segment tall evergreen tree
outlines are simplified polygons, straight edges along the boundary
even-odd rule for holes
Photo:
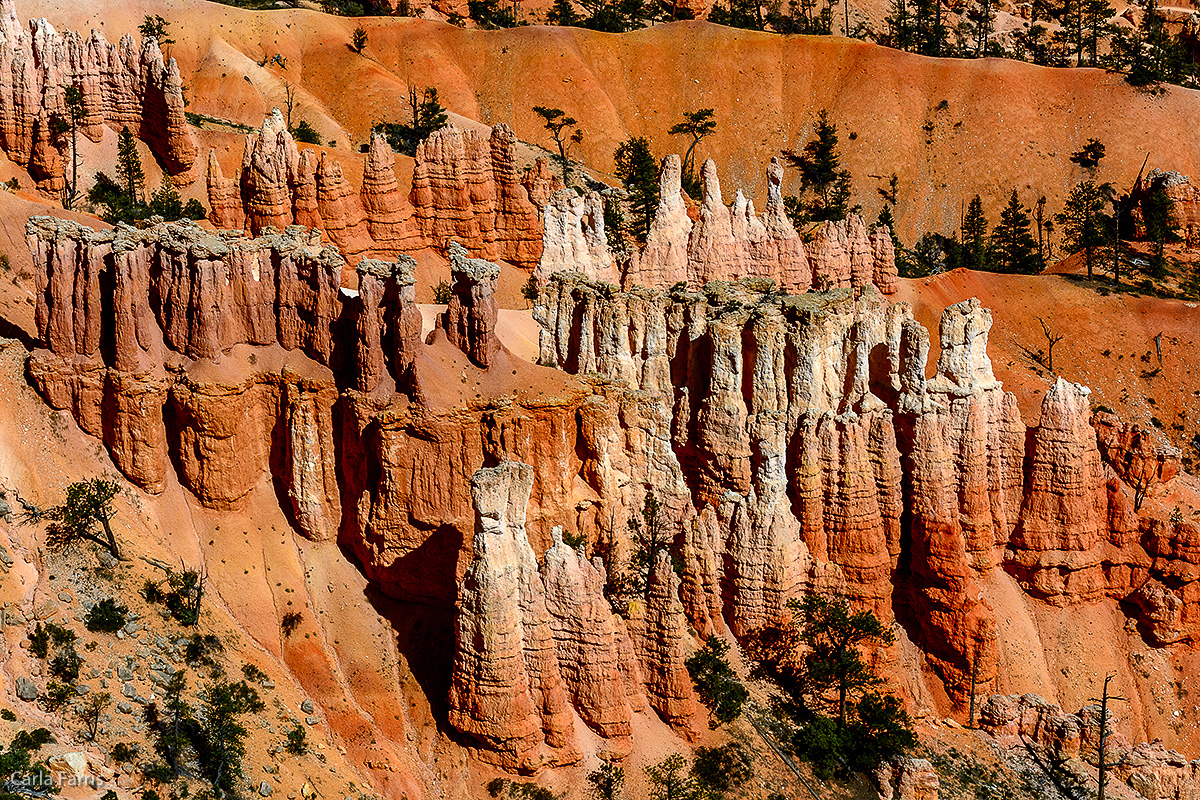
[[[1112,38],[1111,51],[1105,62],[1105,66],[1125,73],[1127,82],[1136,87],[1143,88],[1156,93],[1161,91],[1161,83],[1188,85],[1194,82],[1197,68],[1183,44],[1166,29],[1164,20],[1155,0],[1148,0],[1144,14],[1141,28],[1130,31],[1118,31]]]
[[[977,6],[968,11],[968,15],[973,42],[974,56],[978,59],[989,55],[988,48],[995,29],[995,10],[992,4],[992,0],[980,0]]]
[[[1166,275],[1165,243],[1174,239],[1179,226],[1173,215],[1174,202],[1167,193],[1161,181],[1157,181],[1152,187],[1148,196],[1142,205],[1146,234],[1154,246],[1150,261],[1150,272],[1154,277],[1161,278]]]
[[[547,23],[560,26],[578,26],[583,19],[575,10],[571,0],[555,0],[552,6],[547,13]]]
[[[896,635],[869,611],[852,611],[845,601],[807,592],[803,599],[789,602],[795,618],[785,626],[766,628],[748,644],[759,674],[771,679],[785,693],[777,707],[798,726],[791,742],[796,753],[812,763],[818,775],[825,778],[835,771],[868,771],[916,745],[910,719],[896,697],[877,692],[883,682],[863,652],[893,644]]]
[[[129,128],[124,126],[118,136],[118,157],[117,174],[118,180],[125,193],[132,203],[143,203],[145,176],[136,147],[136,140]]]
[[[1110,35],[1113,29],[1108,21],[1115,13],[1114,9],[1108,0],[1081,0],[1081,24],[1083,45],[1088,55],[1088,64],[1095,66],[1098,62],[1098,51],[1100,43]]]
[[[962,266],[974,270],[986,270],[990,268],[990,260],[988,250],[988,223],[983,211],[981,197],[976,194],[969,203],[962,224]]]
[[[79,162],[77,144],[78,129],[86,115],[81,88],[74,86],[65,88],[64,98],[67,111],[67,120],[71,136],[71,155],[72,177],[70,184],[64,190],[63,202],[64,208],[71,209],[79,195],[78,172],[78,166]]]
[[[1038,243],[1031,234],[1031,224],[1028,211],[1020,202],[1015,188],[1011,194],[1009,203],[1001,213],[1000,220],[992,234],[991,241],[992,260],[997,270],[1002,272],[1030,274],[1040,271],[1042,265],[1039,253]]]
[[[907,51],[911,50],[914,42],[913,29],[913,20],[909,8],[907,0],[892,0],[888,15],[885,20],[888,30],[888,35],[880,43],[896,48]]]
[[[157,721],[154,730],[157,740],[157,750],[177,777],[181,774],[184,754],[196,726],[191,709],[184,695],[186,688],[186,672],[180,668],[171,678],[164,690],[163,705],[164,712]]]
[[[440,104],[437,87],[427,86],[420,91],[414,86],[410,86],[408,92],[408,102],[412,124],[408,125],[400,123],[377,123],[372,130],[382,132],[393,150],[411,157],[415,155],[417,146],[433,132],[446,126],[448,122],[447,110]]]
[[[254,689],[244,681],[234,684],[219,675],[207,683],[199,694],[201,703],[200,712],[199,758],[204,776],[221,795],[232,791],[243,774],[243,762],[246,752],[245,739],[249,733],[241,721],[242,715],[260,713],[265,706]]]
[[[940,0],[913,0],[911,7],[914,28],[912,51],[926,56],[938,56],[942,55],[947,43],[949,32],[943,23]]]
[[[1068,197],[1063,211],[1054,218],[1062,226],[1065,245],[1074,251],[1084,253],[1088,279],[1094,279],[1094,265],[1098,251],[1102,249],[1108,240],[1107,231],[1108,224],[1105,209],[1114,196],[1113,187],[1108,183],[1098,184],[1089,179],[1076,185]]]
[[[629,196],[629,204],[632,214],[631,231],[640,245],[645,243],[652,218],[659,201],[658,165],[650,150],[648,141],[643,137],[632,137],[619,146],[614,154],[615,174],[621,181]]]
[[[815,138],[807,144],[800,153],[790,150],[784,152],[785,159],[801,172],[802,192],[812,192],[815,198],[805,206],[809,219],[817,221],[842,219],[847,214],[850,196],[850,173],[841,169],[836,125],[830,122],[826,110],[820,110]]]

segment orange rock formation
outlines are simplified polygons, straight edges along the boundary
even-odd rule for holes
[[[114,46],[94,29],[88,38],[74,31],[58,32],[43,18],[31,20],[28,26],[22,26],[16,14],[15,0],[1,0],[0,5],[0,146],[13,162],[27,168],[40,188],[56,195],[65,187],[64,167],[69,161],[69,139],[53,133],[52,119],[68,119],[65,86],[79,88],[85,113],[79,131],[90,140],[100,142],[104,126],[117,130],[126,127],[148,143],[170,174],[180,176],[192,166],[199,150],[185,119],[181,76],[174,58],[165,60],[156,40],[144,39],[139,50],[128,33]]]
[[[788,615],[787,601],[808,589],[836,593],[891,620],[893,612],[956,698],[995,675],[998,625],[979,588],[992,569],[1007,569],[1033,597],[1064,606],[1119,597],[1159,643],[1197,637],[1200,531],[1188,512],[1166,516],[1143,501],[1169,490],[1179,457],[1106,414],[1090,415],[1086,389],[1060,380],[1045,397],[1038,425],[1029,429],[993,374],[986,347],[991,315],[973,300],[943,312],[936,374],[926,379],[929,336],[906,303],[888,304],[872,284],[789,297],[764,286],[761,278],[707,282],[703,292],[615,287],[572,272],[550,276],[534,313],[542,328],[540,362],[560,370],[518,363],[498,342],[492,283],[499,268],[452,246],[455,298],[429,343],[421,343],[410,259],[358,261],[358,290],[341,288],[343,258],[299,226],[255,238],[205,232],[189,222],[95,232],[74,223],[39,216],[26,227],[36,266],[38,348],[27,369],[42,396],[104,442],[119,468],[143,489],[159,491],[173,466],[184,486],[209,508],[238,508],[252,475],[274,474],[300,532],[313,539],[338,539],[386,593],[456,608],[458,633],[449,721],[498,765],[526,772],[577,758],[573,712],[618,754],[630,748],[630,712],[647,704],[682,736],[693,738],[702,718],[683,660],[698,643],[687,628],[745,636]],[[680,577],[661,553],[641,601],[617,618],[603,599],[604,572],[629,564],[626,520],[654,492],[683,563]],[[542,382],[549,394],[454,395],[470,370],[493,381]],[[556,526],[609,555],[601,565],[566,547]],[[849,247],[849,273],[866,277],[869,248]],[[712,207],[708,225],[724,236],[720,212]]]

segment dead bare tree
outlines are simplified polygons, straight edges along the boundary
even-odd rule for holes
[[[1163,333],[1160,331],[1154,338],[1156,349],[1158,363],[1160,367],[1163,365],[1162,346]]]
[[[1064,338],[1063,334],[1054,332],[1046,322],[1039,316],[1038,320],[1042,327],[1044,335],[1048,344],[1047,349],[1046,368],[1052,373],[1054,372],[1053,361],[1053,350],[1055,345]]]
[[[1102,698],[1092,698],[1092,702],[1100,702],[1101,706],[1099,723],[1100,727],[1098,742],[1098,800],[1105,800],[1105,792],[1107,777],[1107,770],[1109,766],[1115,766],[1107,764],[1105,756],[1106,747],[1108,715],[1108,700],[1127,700],[1123,697],[1109,695],[1109,683],[1115,677],[1111,673],[1106,675],[1103,686]]]
[[[285,87],[286,122],[289,130],[292,128],[292,117],[296,96],[296,89],[293,84],[287,83]]]

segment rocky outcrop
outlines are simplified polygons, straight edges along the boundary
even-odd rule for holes
[[[1079,603],[1109,593],[1141,604],[1158,640],[1176,641],[1189,635],[1189,593],[1144,585],[1151,540],[1145,536],[1146,515],[1128,512],[1127,550],[1105,583],[1099,559],[1105,508],[1116,508],[1100,459],[1083,389],[1061,383],[1048,396],[1040,425],[1028,432],[1012,396],[995,379],[986,350],[992,315],[973,300],[945,309],[940,328],[940,353],[934,378],[925,378],[930,337],[905,304],[888,306],[872,286],[781,298],[759,279],[707,283],[704,292],[635,290],[620,293],[577,274],[559,274],[545,286],[534,315],[542,326],[541,361],[580,374],[594,373],[670,408],[670,443],[692,507],[676,518],[685,610],[697,630],[714,632],[725,621],[738,638],[785,618],[787,601],[808,589],[837,593],[888,619],[898,584],[916,613],[905,624],[953,696],[966,696],[969,674],[984,685],[996,674],[996,613],[980,595],[980,576],[1003,563],[1029,591],[1054,602]],[[1162,545],[1176,575],[1191,551]],[[1110,450],[1119,459],[1129,451],[1114,428]],[[1181,523],[1173,541],[1189,541],[1190,528]],[[902,542],[901,519],[909,519],[911,538]],[[1161,475],[1174,474],[1168,457]]]
[[[1172,220],[1184,238],[1188,247],[1195,247],[1200,241],[1200,192],[1187,176],[1173,170],[1164,171],[1156,167],[1144,175],[1140,175],[1130,195],[1131,213],[1137,235],[1144,236],[1149,202],[1152,194],[1161,189],[1171,201],[1171,214]]]
[[[224,177],[214,149],[210,148],[207,163],[207,193],[209,201],[209,221],[220,230],[242,230],[245,225],[245,211],[242,203],[239,183],[237,179]]]
[[[842,221],[821,223],[811,243],[804,244],[787,216],[781,191],[783,167],[774,157],[767,170],[767,201],[761,219],[755,214],[754,205],[738,190],[731,208],[724,205],[715,163],[707,159],[701,170],[702,199],[695,223],[688,215],[680,190],[680,169],[678,156],[668,156],[662,163],[659,180],[659,204],[651,222],[645,248],[630,255],[623,269],[623,285],[627,288],[637,285],[666,289],[682,282],[697,290],[712,280],[729,281],[748,276],[768,280],[787,293],[873,285],[888,294],[896,290],[896,274],[892,239],[885,229],[869,234],[860,216],[852,214]]]
[[[939,800],[940,782],[937,771],[929,760],[921,758],[902,757],[892,762],[883,764],[872,776],[878,789],[879,800]]]
[[[993,736],[999,745],[1022,752],[1030,751],[1049,758],[1064,773],[1079,781],[1093,780],[1100,757],[1101,705],[1087,705],[1074,714],[1067,714],[1059,707],[1034,694],[1019,695],[992,695],[984,704],[980,713],[980,727]],[[1160,740],[1132,745],[1124,735],[1112,732],[1118,723],[1110,706],[1106,723],[1104,759],[1109,765],[1106,776],[1109,781],[1127,786],[1135,796],[1165,800],[1189,800],[1200,794],[1200,760],[1191,761],[1176,751],[1167,749]]]
[[[749,207],[744,207],[739,215],[742,238],[735,239],[729,208],[724,204],[714,160],[706,159],[701,170],[702,199],[698,217],[688,237],[687,250],[689,288],[698,288],[712,280],[727,279],[745,274],[748,251],[748,238],[754,236],[760,241],[765,237],[765,230],[760,223],[757,231],[752,225],[756,222]]]
[[[494,295],[500,268],[494,263],[468,257],[466,249],[453,241],[448,248],[452,272],[452,294],[445,313],[439,323],[445,330],[448,338],[478,366],[487,368],[501,347],[495,330],[498,310],[498,305]]]
[[[165,59],[155,39],[145,39],[139,49],[127,33],[115,46],[94,29],[88,38],[72,30],[59,34],[45,18],[31,20],[27,27],[19,24],[14,0],[0,1],[0,145],[11,161],[29,170],[40,189],[57,194],[65,187],[64,166],[69,160],[70,139],[54,132],[51,120],[67,118],[65,87],[79,88],[85,113],[80,132],[93,141],[100,141],[105,126],[117,131],[125,126],[147,142],[167,172],[176,177],[176,183],[191,183],[187,173],[198,155],[197,144],[184,118],[184,101],[180,74],[174,59]]]
[[[668,155],[662,163],[659,175],[659,202],[650,224],[645,246],[635,258],[625,275],[625,286],[638,285],[655,288],[668,288],[680,282],[687,283],[689,279],[688,260],[688,242],[692,224],[682,197],[681,178],[681,161],[677,155]]]
[[[593,280],[616,284],[620,282],[612,253],[609,248],[604,223],[604,198],[600,193],[593,191],[581,196],[572,190],[563,189],[554,193],[544,207],[544,219],[543,250],[533,276],[542,284],[555,272],[577,272]]]
[[[521,463],[507,462],[475,473],[471,483],[476,515],[474,558],[458,589],[455,654],[449,698],[450,724],[482,743],[481,754],[498,758],[502,767],[532,774],[547,765],[572,762],[578,758],[571,723],[570,708],[550,636],[549,614],[534,554],[525,533],[525,509],[534,478],[533,468]]]
[[[516,172],[514,151],[515,135],[502,123],[494,128],[489,138],[450,126],[435,132],[417,147],[411,198],[417,223],[426,242],[439,247],[451,240],[461,242],[472,255],[494,261],[505,260],[528,269],[538,264],[542,249],[542,230],[538,209],[529,200],[528,192]]]
[[[40,297],[35,312],[39,337],[46,348],[30,356],[29,375],[54,407],[72,410],[86,430],[104,439],[119,469],[146,491],[161,491],[172,451],[183,483],[208,506],[231,509],[254,485],[246,476],[282,472],[299,527],[312,538],[329,538],[339,525],[340,507],[334,469],[331,410],[338,396],[331,369],[340,368],[338,343],[347,297],[338,291],[343,259],[297,227],[256,239],[208,233],[189,221],[97,232],[68,221],[38,216],[28,222],[27,234],[37,267]],[[411,262],[385,269],[376,262],[367,269],[386,276],[367,279],[367,304],[375,319],[357,342],[352,340],[362,388],[389,373],[394,386],[411,387],[409,368],[419,336],[419,313],[413,304]],[[208,365],[240,347],[276,347],[304,354],[311,369],[263,374],[241,365],[220,381],[198,379]],[[272,446],[276,429],[288,432],[279,446]],[[114,319],[111,335],[102,332],[102,319]]]
[[[563,544],[560,528],[551,532],[555,543],[545,554],[543,572],[546,599],[560,667],[575,707],[585,722],[608,741],[608,751],[615,756],[627,755],[632,749],[632,709],[627,695],[630,687],[621,669],[621,650],[628,645],[628,635],[621,620],[614,615],[604,593],[607,576],[600,558],[588,561],[581,551]],[[636,683],[631,687],[640,693],[641,687]]]
[[[341,165],[324,152],[321,156],[316,173],[318,209],[323,225],[323,230],[337,246],[344,258],[354,263],[373,245],[368,233],[366,217],[360,199],[343,176]]]
[[[280,230],[293,223],[295,202],[293,196],[296,187],[300,182],[298,149],[281,112],[275,108],[266,118],[260,131],[246,135],[242,162],[240,184],[247,228],[252,235],[259,236],[267,227]],[[214,195],[210,194],[210,206],[216,206]]]
[[[1096,435],[1090,424],[1090,390],[1059,378],[1043,400],[1041,421],[1033,435],[1028,484],[1019,523],[1014,531],[1005,564],[1028,590],[1053,603],[1067,603],[1101,597],[1107,589],[1102,565],[1108,502]]]
[[[385,137],[379,132],[373,132],[364,171],[361,199],[367,220],[373,253],[393,257],[407,250],[419,249],[420,238],[413,219],[413,210],[397,181],[394,168],[394,154]]]
[[[646,687],[649,703],[674,730],[688,740],[696,740],[702,727],[702,707],[684,662],[689,654],[687,620],[679,595],[679,580],[672,569],[670,556],[661,549],[649,574],[643,616],[632,621],[635,631],[634,642]]]
[[[1147,497],[1161,496],[1181,470],[1181,451],[1169,443],[1157,430],[1143,428],[1136,423],[1124,423],[1113,413],[1100,411],[1092,417],[1091,423],[1095,430],[1102,460],[1115,472],[1117,477],[1137,493],[1135,501],[1139,506]]]
[[[531,191],[541,198],[557,186],[542,163],[518,175],[514,153],[515,137],[505,125],[495,126],[489,139],[450,127],[435,132],[417,148],[411,191],[401,189],[395,176],[394,156],[383,134],[373,133],[364,166],[362,186],[356,190],[344,177],[342,166],[327,152],[298,148],[278,108],[267,116],[260,131],[246,136],[240,178],[240,215],[215,155],[209,154],[208,191],[212,222],[222,228],[246,229],[253,235],[294,224],[320,230],[352,264],[362,257],[386,258],[428,247],[444,248],[452,239],[465,247],[470,255],[494,261],[505,260],[530,271],[540,262],[543,246],[542,206],[531,201]],[[597,259],[606,249],[601,212],[599,233],[590,234]]]
[[[535,208],[542,209],[548,204],[554,194],[564,188],[561,176],[551,169],[548,159],[542,155],[535,159],[534,164],[527,167],[522,176],[521,182],[528,193],[529,199]]]

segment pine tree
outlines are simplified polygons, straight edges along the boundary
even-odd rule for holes
[[[111,521],[116,512],[112,502],[119,492],[119,485],[113,480],[99,477],[73,483],[67,487],[64,504],[37,512],[36,519],[49,521],[46,540],[49,547],[63,547],[75,542],[88,541],[106,548],[114,559],[121,559],[119,547],[111,526]],[[100,536],[95,529],[98,524],[105,535]]]
[[[647,236],[652,218],[659,202],[658,165],[650,150],[648,141],[643,137],[632,137],[618,147],[614,155],[615,168],[614,174],[621,181],[629,196],[629,203],[633,218],[631,230],[638,243],[644,244]]]
[[[1031,234],[1031,224],[1028,211],[1020,202],[1015,188],[1011,194],[1009,203],[1001,213],[1000,220],[992,234],[991,241],[992,259],[997,270],[1002,272],[1030,274],[1040,271],[1042,266],[1038,251],[1038,244]]]
[[[182,669],[176,671],[165,688],[163,700],[164,713],[157,724],[155,732],[158,740],[157,750],[178,777],[181,773],[181,761],[191,733],[195,727],[192,711],[184,696],[186,688],[186,673]]]
[[[783,626],[767,628],[750,641],[748,648],[760,674],[771,679],[787,696],[777,707],[798,726],[791,743],[797,755],[811,762],[819,777],[826,778],[835,772],[868,771],[912,748],[917,743],[911,721],[895,697],[877,692],[883,682],[864,653],[894,643],[896,634],[869,611],[852,611],[845,601],[807,592],[802,599],[788,602],[794,618]]]
[[[414,156],[418,145],[432,133],[446,126],[448,122],[446,110],[440,103],[437,88],[429,86],[420,91],[414,86],[410,86],[408,91],[411,125],[399,123],[377,123],[372,129],[383,133],[394,151],[410,156]]]
[[[1086,144],[1078,151],[1072,153],[1069,160],[1079,166],[1093,179],[1101,161],[1105,158],[1106,149],[1104,144],[1095,138],[1089,138]]]
[[[990,0],[981,0],[978,6],[969,10],[968,15],[975,57],[980,58],[988,56],[988,47],[995,28],[995,11]]]
[[[221,795],[232,791],[243,774],[242,764],[246,753],[245,739],[249,733],[240,720],[243,715],[259,713],[265,707],[255,690],[244,681],[234,684],[217,675],[200,691],[200,729],[198,753],[203,775]]]
[[[86,115],[81,88],[74,86],[66,87],[64,96],[71,136],[71,145],[72,179],[69,186],[65,188],[63,200],[64,208],[68,209],[72,208],[79,194],[78,175],[78,156],[77,141],[78,129]]]
[[[534,112],[544,119],[544,128],[549,131],[558,148],[564,186],[570,186],[570,166],[569,153],[572,145],[583,143],[583,131],[577,128],[571,135],[565,131],[578,123],[576,119],[568,115],[561,109],[538,106],[533,108]]]
[[[144,38],[153,38],[166,55],[169,51],[169,47],[176,42],[169,35],[169,22],[159,15],[145,15],[139,29],[140,35]]]
[[[850,173],[841,169],[836,125],[829,122],[827,112],[821,109],[818,116],[816,139],[806,144],[801,154],[788,150],[784,154],[789,163],[801,171],[802,192],[813,192],[816,198],[805,207],[810,219],[817,221],[842,219],[847,214],[850,195]]]
[[[1108,0],[1081,0],[1081,17],[1082,39],[1089,57],[1088,64],[1095,66],[1098,62],[1098,50],[1100,42],[1110,35],[1113,28],[1107,22],[1116,13]]]
[[[1068,197],[1063,211],[1054,217],[1063,228],[1064,244],[1075,252],[1083,251],[1089,280],[1094,279],[1094,267],[1097,251],[1104,247],[1108,239],[1107,230],[1107,220],[1104,210],[1107,204],[1113,200],[1114,191],[1110,183],[1097,184],[1089,179],[1075,186]]]
[[[886,37],[882,39],[880,43],[899,49],[908,51],[912,47],[913,39],[913,22],[907,0],[893,0],[889,10],[889,15],[884,19],[888,31]]]
[[[962,225],[963,261],[963,267],[974,270],[987,270],[990,266],[990,260],[988,252],[988,224],[983,212],[981,199],[979,195],[975,195],[969,203]]]
[[[546,18],[548,23],[552,25],[563,26],[578,26],[583,19],[575,10],[571,0],[555,0],[552,6],[547,12]]]
[[[183,204],[180,196],[170,176],[164,176],[163,182],[160,186],[151,196],[149,204],[149,211],[153,215],[161,217],[166,221],[175,221],[183,217]]]
[[[914,25],[912,51],[923,55],[932,56],[942,55],[948,38],[948,31],[943,23],[940,0],[913,0],[911,10]]]
[[[118,159],[117,178],[131,204],[139,204],[143,202],[145,176],[136,147],[136,140],[127,126],[122,128],[118,136]]]
[[[624,792],[624,769],[613,761],[603,760],[598,768],[587,775],[587,779],[589,796],[595,800],[621,800]]]
[[[1161,91],[1161,82],[1188,85],[1193,82],[1196,74],[1196,65],[1189,56],[1186,47],[1166,29],[1164,19],[1158,11],[1155,0],[1148,0],[1141,28],[1130,31],[1119,31],[1112,37],[1111,52],[1105,62],[1106,67],[1126,73],[1126,80],[1129,84],[1156,93]]]
[[[671,127],[668,131],[668,135],[688,135],[691,139],[683,159],[681,181],[684,191],[694,198],[699,198],[699,183],[695,174],[694,163],[695,148],[701,140],[713,134],[717,125],[712,107],[692,112],[685,112],[683,121]]]
[[[913,42],[912,18],[906,0],[893,0],[889,15],[885,20],[888,30],[887,38],[882,43],[895,48],[908,51],[912,48]]]
[[[687,762],[681,754],[673,754],[661,762],[644,768],[646,774],[650,800],[693,800],[698,794],[694,779],[687,770]]]
[[[1173,214],[1174,203],[1160,181],[1154,184],[1142,206],[1147,238],[1155,245],[1150,261],[1150,273],[1157,278],[1163,278],[1166,273],[1165,243],[1175,239],[1175,232],[1179,229],[1179,225],[1175,220]]]

